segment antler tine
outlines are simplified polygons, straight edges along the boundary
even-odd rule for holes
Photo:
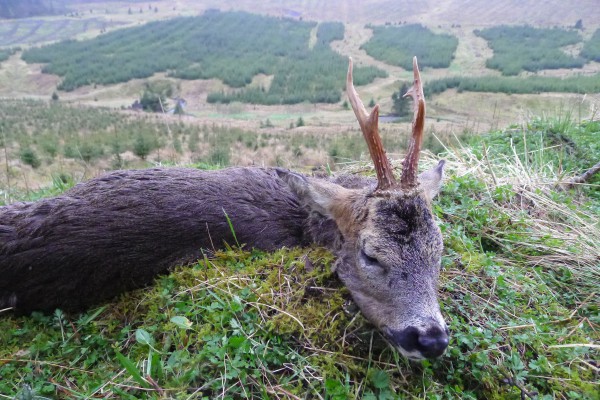
[[[393,174],[391,165],[385,153],[381,139],[378,132],[379,105],[375,106],[370,114],[367,112],[354,87],[352,71],[353,69],[352,58],[349,58],[349,65],[346,85],[347,95],[360,126],[374,164],[378,181],[377,190],[386,190],[396,185],[396,180]]]
[[[406,189],[412,188],[418,184],[417,180],[418,164],[423,135],[426,108],[421,79],[416,56],[413,60],[414,84],[403,97],[411,96],[414,103],[414,112],[412,128],[412,136],[410,140],[408,150],[405,158],[403,162],[403,168],[400,183],[401,188]]]

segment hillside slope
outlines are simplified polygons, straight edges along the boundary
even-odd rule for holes
[[[285,0],[241,0],[224,6],[221,0],[204,0],[200,2],[189,0],[182,0],[177,2],[178,11],[201,10],[210,8],[231,9],[282,16],[299,17],[306,19],[324,21],[339,21],[351,23],[378,23],[403,21],[421,23],[431,26],[459,24],[473,26],[480,26],[504,24],[527,24],[546,26],[558,26],[574,25],[578,19],[582,19],[584,26],[598,26],[600,22],[600,9],[596,0],[579,0],[568,2],[557,0],[547,0],[542,3],[536,2],[525,2],[518,0],[479,1],[461,0],[427,0],[416,2],[408,0],[369,0],[365,1],[351,0],[336,0],[324,2]]]
[[[63,1],[41,0],[3,0],[0,4],[0,18],[13,19],[45,15],[54,15],[64,11]]]

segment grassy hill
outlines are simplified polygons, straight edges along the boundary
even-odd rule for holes
[[[285,249],[271,254],[233,247],[159,279],[151,289],[138,291],[80,315],[55,314],[15,318],[7,315],[0,319],[0,392],[5,396],[61,398],[262,398],[385,399],[394,398],[519,399],[524,398],[597,399],[600,319],[595,296],[600,288],[599,176],[589,185],[565,192],[555,184],[583,171],[598,152],[599,122],[575,123],[568,119],[536,119],[527,125],[465,140],[462,146],[444,153],[450,174],[434,210],[444,235],[445,247],[440,293],[442,308],[452,334],[449,352],[439,360],[410,363],[398,355],[363,318],[345,307],[348,295],[331,272],[332,256],[322,249]],[[373,173],[369,165],[355,164],[354,172]],[[432,164],[437,160],[426,154],[424,164]]]

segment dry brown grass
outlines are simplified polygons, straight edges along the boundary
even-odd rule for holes
[[[448,148],[445,157],[447,161],[447,169],[455,176],[472,176],[485,184],[485,192],[481,196],[488,199],[494,210],[508,221],[523,225],[523,230],[516,234],[506,235],[502,227],[490,227],[482,232],[482,236],[496,243],[505,250],[506,257],[501,260],[507,264],[524,262],[538,273],[554,273],[560,277],[568,270],[577,284],[569,289],[588,297],[600,293],[600,222],[597,209],[590,208],[588,199],[584,196],[578,196],[576,192],[568,196],[560,194],[560,183],[571,178],[557,172],[560,168],[552,162],[538,161],[544,160],[543,153],[549,150],[545,148],[530,150],[529,154],[533,162],[524,164],[514,148],[512,156],[482,157],[477,155],[472,148],[459,146],[454,148]],[[507,195],[500,201],[496,194],[500,191],[507,191]]]

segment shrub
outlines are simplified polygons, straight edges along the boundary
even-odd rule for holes
[[[93,159],[102,156],[104,153],[104,149],[100,145],[86,141],[82,143],[78,146],[79,154],[82,160],[89,163]]]
[[[19,155],[21,161],[26,164],[29,165],[34,168],[39,168],[37,167],[41,166],[41,162],[37,155],[37,154],[33,149],[29,147],[24,147],[26,148],[21,149]]]
[[[574,76],[562,78],[539,76],[530,76],[526,78],[502,76],[468,77],[458,77],[444,78],[428,81],[424,88],[425,96],[428,97],[449,89],[457,89],[458,91],[493,92],[512,94],[538,93],[547,92],[578,93],[583,94],[596,92],[600,92],[600,74],[589,76]]]
[[[154,148],[151,141],[146,136],[142,134],[138,134],[135,139],[133,147],[133,151],[135,155],[139,157],[143,160],[147,159],[146,158]]]
[[[217,145],[212,148],[209,155],[208,160],[209,164],[218,166],[223,167],[230,165],[230,151],[228,145]]]
[[[158,112],[158,113],[165,112],[168,108],[167,101],[168,97],[172,96],[174,89],[169,81],[146,82],[144,90],[140,99],[140,103],[145,111]],[[180,109],[180,113],[184,112]]]

